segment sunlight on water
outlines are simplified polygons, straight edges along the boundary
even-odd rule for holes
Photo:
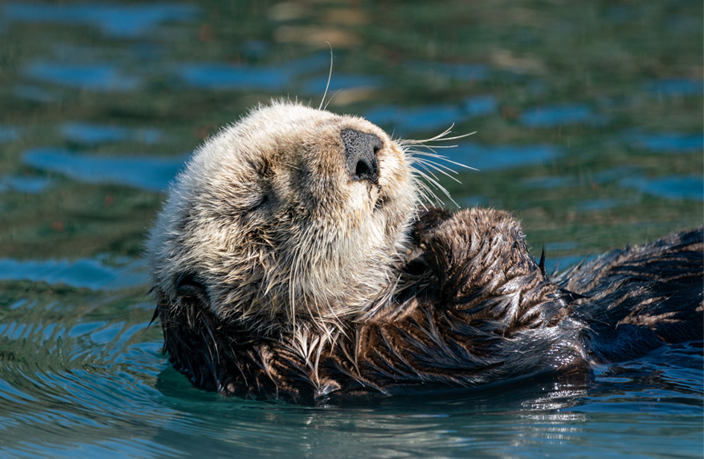
[[[60,63],[56,62],[39,61],[31,63],[24,72],[32,79],[88,90],[101,91],[131,91],[137,89],[141,84],[138,78],[126,75],[110,64],[84,64],[80,65]]]
[[[490,147],[471,142],[461,143],[457,148],[443,152],[450,160],[476,168],[482,172],[544,164],[558,158],[561,154],[558,148],[549,145],[519,146],[504,146]]]
[[[162,134],[160,130],[147,128],[141,129],[130,129],[125,127],[76,122],[68,122],[61,125],[59,129],[62,135],[66,138],[73,141],[89,144],[93,144],[109,142],[130,141],[151,144],[159,143],[162,139]]]
[[[194,6],[182,4],[144,4],[138,5],[102,4],[85,3],[58,5],[11,2],[3,6],[3,13],[10,21],[22,23],[69,24],[78,24],[90,26],[98,26],[104,33],[117,37],[133,37],[152,30],[161,23],[167,21],[183,21],[192,19],[198,10]]]
[[[664,198],[676,200],[691,199],[700,201],[704,200],[704,179],[700,176],[670,176],[650,179],[636,176],[626,178],[620,181],[622,186],[636,188],[643,192]]]
[[[364,116],[398,138],[429,138],[453,126],[451,135],[476,134],[442,144],[436,153],[480,171],[461,170],[456,182],[439,177],[460,207],[487,206],[508,210],[521,222],[536,259],[546,247],[546,272],[561,271],[610,249],[646,242],[704,221],[702,2],[559,3],[405,2],[85,2],[12,1],[0,4],[0,239],[0,457],[308,457],[702,457],[703,347],[697,341],[659,349],[638,361],[596,367],[582,384],[526,380],[509,386],[349,401],[332,398],[318,407],[225,398],[193,388],[161,352],[163,337],[159,323],[151,324],[154,308],[143,241],[170,183],[199,143],[258,104],[280,96],[318,107],[328,82],[329,42],[334,50],[333,72],[325,101],[331,111]]]
[[[128,185],[154,191],[164,190],[182,167],[186,158],[134,157],[100,157],[76,154],[69,151],[50,148],[35,148],[24,153],[23,158],[25,163],[36,168],[59,172],[77,180],[93,183],[116,183]]]
[[[112,290],[118,290],[135,285],[141,285],[146,283],[146,276],[141,273],[134,272],[137,266],[142,266],[143,262],[133,261],[126,266],[112,267],[93,259],[62,260],[22,261],[10,259],[0,259],[0,280],[29,280],[35,282],[45,282],[49,284],[61,283],[74,287],[82,287],[91,289]]]
[[[263,89],[278,91],[285,91],[287,87],[293,83],[295,78],[306,72],[317,69],[323,69],[329,65],[329,60],[319,55],[305,59],[286,63],[282,65],[261,68],[230,64],[214,63],[188,63],[179,65],[178,72],[182,79],[188,84],[200,88],[220,90],[230,89],[234,90]]]
[[[17,192],[36,194],[42,192],[51,183],[50,179],[42,177],[25,177],[11,176],[5,175],[7,176],[0,176],[0,192],[7,191],[19,191]]]
[[[552,127],[561,125],[578,124],[582,123],[595,124],[604,123],[603,118],[595,115],[589,107],[585,105],[559,105],[557,106],[540,107],[527,110],[521,115],[521,122],[527,126],[532,127]]]
[[[669,132],[671,133],[654,133],[646,134],[642,133],[638,134],[634,133],[624,135],[627,142],[635,146],[656,152],[687,153],[700,153],[704,148],[704,135],[700,134],[685,135],[687,134]]]

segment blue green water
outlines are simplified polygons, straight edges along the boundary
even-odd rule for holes
[[[545,245],[549,272],[626,243],[640,244],[704,221],[703,10],[698,1],[586,2],[341,2],[326,0],[294,2],[0,2],[0,457],[570,457],[701,457],[704,453],[704,360],[701,343],[686,343],[657,351],[637,361],[595,368],[585,386],[528,381],[499,389],[459,391],[432,396],[383,398],[328,406],[300,406],[224,398],[195,389],[165,362],[159,323],[148,326],[154,309],[141,245],[169,183],[190,152],[221,125],[236,121],[250,106],[281,96],[319,105],[328,78],[330,41],[335,55],[329,110],[365,116],[398,137],[426,138],[453,126],[453,133],[477,132],[442,154],[480,170],[460,173],[460,182],[442,181],[460,206],[493,206],[511,211],[521,221],[536,256]]]

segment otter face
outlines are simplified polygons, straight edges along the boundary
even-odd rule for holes
[[[147,246],[155,290],[175,308],[180,306],[183,283],[197,285],[206,307],[222,319],[239,322],[248,329],[267,334],[289,329],[298,322],[321,324],[356,316],[383,296],[394,283],[397,267],[404,252],[408,228],[415,214],[417,195],[408,159],[402,148],[378,127],[358,117],[342,116],[288,102],[275,102],[270,106],[256,109],[238,123],[223,129],[198,149],[169,191],[168,199],[150,235]]]

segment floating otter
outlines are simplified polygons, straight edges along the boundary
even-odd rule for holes
[[[702,339],[703,229],[675,234],[652,244],[615,251],[551,279],[529,253],[519,224],[505,211],[475,208],[451,213],[429,206],[429,191],[412,167],[423,158],[409,152],[412,142],[392,140],[384,131],[362,118],[338,115],[288,102],[273,102],[221,131],[199,148],[176,180],[148,240],[148,255],[165,343],[170,360],[195,386],[227,395],[293,400],[324,399],[332,394],[394,393],[424,387],[475,386],[518,378],[584,372],[591,364],[636,358],[667,343]]]

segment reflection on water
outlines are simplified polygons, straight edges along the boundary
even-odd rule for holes
[[[496,113],[497,105],[494,96],[474,96],[463,99],[461,105],[447,104],[435,104],[412,108],[403,108],[393,105],[378,106],[365,113],[365,118],[383,127],[387,127],[398,135],[406,135],[413,132],[418,133],[424,132],[443,131],[454,125],[474,117]]]
[[[43,103],[56,102],[59,98],[58,94],[55,92],[38,86],[26,84],[22,84],[13,86],[13,93],[19,98]]]
[[[12,176],[6,175],[4,176],[0,176],[0,192],[9,191],[18,191],[18,192],[34,194],[42,192],[51,182],[48,178],[42,177],[32,177]]]
[[[66,150],[39,147],[26,151],[23,155],[24,164],[40,169],[58,172],[66,175],[76,180],[92,183],[115,183],[127,185],[154,191],[165,190],[178,171],[182,167],[186,157],[174,158],[148,157],[99,157],[73,153]]]
[[[226,89],[230,88],[245,89],[259,89],[282,90],[290,80],[286,74],[279,74],[269,69],[261,69],[215,63],[209,64],[181,64],[180,74],[187,84],[197,87],[215,89]]]
[[[65,284],[72,287],[80,287],[95,290],[118,290],[135,285],[145,284],[147,280],[144,273],[136,269],[143,266],[143,262],[133,261],[124,266],[112,267],[96,259],[59,260],[23,261],[8,259],[0,259],[0,280],[29,280],[33,282],[44,282],[50,284]]]
[[[557,147],[546,145],[499,146],[491,147],[472,142],[461,143],[458,147],[441,152],[451,160],[472,167],[485,172],[504,169],[517,168],[534,165],[548,164],[559,157],[561,153]]]
[[[621,178],[629,176],[640,170],[638,166],[625,165],[623,166],[619,166],[605,170],[594,175],[593,180],[600,184],[605,183]]]
[[[691,199],[700,201],[704,200],[704,179],[700,175],[696,176],[670,176],[655,178],[649,178],[636,176],[626,178],[620,181],[621,185],[625,187],[632,187],[638,189],[643,192],[668,199],[676,200]]]
[[[462,118],[463,114],[461,108],[450,105],[442,105],[426,106],[414,109],[401,109],[392,105],[375,108],[365,114],[365,118],[376,124],[383,126],[394,126],[394,133],[401,135],[411,132],[426,131],[441,131],[448,128],[456,121]]]
[[[477,131],[470,137],[447,142],[460,146],[435,152],[480,171],[460,171],[460,184],[439,177],[460,206],[491,206],[509,210],[520,219],[536,256],[546,247],[546,271],[561,270],[609,249],[643,242],[703,222],[702,2],[546,3],[538,7],[513,0],[501,3],[355,2],[85,2],[12,1],[0,4],[0,191],[0,456],[57,457],[241,456],[246,457],[603,457],[702,456],[702,343],[689,343],[660,350],[638,361],[595,368],[584,382],[526,381],[504,387],[357,401],[331,400],[327,406],[300,406],[230,399],[195,390],[161,355],[162,337],[159,325],[149,325],[154,309],[143,252],[144,235],[161,204],[161,194],[200,141],[256,104],[281,96],[318,106],[327,85],[330,57],[326,40],[334,46],[333,74],[326,100],[334,111],[366,116],[397,137],[423,139],[452,127],[452,136]]]
[[[656,152],[687,153],[700,153],[704,148],[704,135],[700,134],[693,134],[689,135],[680,133],[668,132],[670,133],[629,133],[623,136],[627,142],[635,146]]]
[[[404,67],[409,71],[434,78],[470,81],[486,79],[489,75],[489,68],[485,65],[477,64],[444,63],[432,62],[410,61]]]
[[[531,177],[520,180],[522,185],[527,188],[543,188],[547,189],[571,187],[579,185],[579,180],[575,177],[553,176],[542,176],[538,177]]]
[[[594,211],[596,212],[614,208],[621,206],[626,206],[630,205],[637,204],[640,199],[639,198],[621,199],[613,198],[611,199],[598,199],[586,201],[581,202],[578,206],[578,210],[583,211]]]
[[[199,88],[222,90],[228,89],[235,90],[262,89],[277,91],[285,91],[288,86],[292,84],[294,78],[306,73],[329,67],[329,58],[322,55],[316,55],[309,58],[296,60],[272,67],[252,67],[239,65],[218,63],[186,63],[178,65],[178,73],[187,84]],[[325,87],[325,80],[315,91]]]
[[[2,7],[2,11],[8,20],[19,23],[76,24],[99,27],[103,32],[116,38],[133,37],[152,30],[163,22],[192,20],[197,10],[194,6],[182,4],[141,4],[131,5],[88,3],[64,4],[10,2]]]
[[[384,86],[383,79],[374,76],[362,75],[342,75],[338,73],[333,80],[331,80],[327,91],[352,90],[356,88],[376,88]],[[304,91],[309,94],[316,95],[320,93],[321,89],[326,87],[327,83],[327,78],[315,78],[306,82],[304,86]]]
[[[18,130],[12,127],[0,125],[0,142],[8,142],[12,141],[16,139],[18,134]]]
[[[465,112],[471,117],[486,115],[491,114],[496,112],[498,105],[495,97],[490,95],[485,95],[481,96],[475,96],[464,99],[463,103]]]
[[[592,112],[591,108],[585,105],[573,104],[575,105],[564,105],[540,107],[529,109],[523,112],[520,118],[522,123],[530,127],[553,127],[563,125],[586,123],[592,124],[603,123],[603,119]]]
[[[83,89],[99,91],[130,91],[136,89],[141,85],[138,78],[124,75],[111,64],[85,64],[81,65],[44,61],[37,61],[32,63],[26,68],[25,72],[30,78],[52,83]]]
[[[650,81],[644,84],[646,90],[661,96],[674,96],[697,95],[704,93],[704,87],[701,80],[698,81],[693,79],[676,79],[673,78]]]
[[[66,139],[87,144],[94,144],[108,142],[133,141],[150,144],[154,144],[162,141],[162,134],[160,130],[147,128],[135,129],[131,129],[117,126],[101,125],[89,123],[73,122],[66,122],[59,127],[60,132]]]

